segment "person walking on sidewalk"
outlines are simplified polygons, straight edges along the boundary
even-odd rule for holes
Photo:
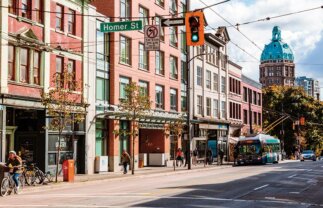
[[[235,145],[233,154],[234,158],[234,165],[232,166],[236,166],[238,157],[239,149],[238,145]]]
[[[198,149],[196,148],[195,148],[192,155],[193,155],[192,158],[192,164],[196,166],[197,164],[198,153]]]
[[[181,149],[182,148],[178,148],[176,155],[176,165],[178,168],[178,162],[180,162],[180,168],[183,164],[183,153]]]
[[[128,164],[129,164],[131,159],[129,154],[128,154],[126,150],[123,150],[121,157],[121,162],[123,166],[123,170],[124,172],[122,173],[127,174],[127,170]]]

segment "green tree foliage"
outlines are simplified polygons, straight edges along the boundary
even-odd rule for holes
[[[134,174],[135,156],[135,139],[138,135],[138,129],[139,131],[138,125],[139,119],[150,113],[151,107],[151,103],[150,99],[146,94],[141,88],[141,87],[134,82],[132,82],[125,87],[125,91],[126,99],[123,99],[120,101],[119,108],[121,112],[125,113],[127,120],[131,121],[131,129],[128,131],[120,131],[119,134],[127,135],[131,136],[132,140],[131,164],[132,170],[132,174]]]
[[[263,89],[263,114],[264,128],[272,123],[284,115],[289,115],[290,119],[285,120],[281,126],[281,124],[277,126],[268,133],[277,136],[283,140],[285,150],[288,155],[292,154],[297,143],[297,136],[301,137],[305,139],[305,144],[301,144],[301,148],[309,148],[318,151],[322,149],[323,143],[323,102],[315,100],[312,96],[307,96],[303,89],[299,87],[273,86]],[[305,125],[295,125],[300,117],[305,117]],[[284,130],[282,136],[282,126]]]
[[[70,72],[70,71],[66,69],[61,73],[55,73],[52,78],[53,83],[48,92],[41,94],[42,103],[45,107],[47,111],[47,115],[50,119],[49,125],[44,128],[56,131],[58,131],[58,144],[56,158],[56,178],[55,180],[57,183],[58,169],[60,159],[61,143],[61,137],[63,130],[65,130],[67,126],[71,126],[76,123],[82,122],[85,118],[87,104],[83,101],[82,96],[82,86],[81,81],[76,81],[74,73]]]

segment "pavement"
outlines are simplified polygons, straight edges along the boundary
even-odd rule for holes
[[[323,207],[323,161],[312,162],[284,161],[283,163],[252,166],[243,166],[233,167],[229,165],[223,166],[197,167],[192,170],[185,170],[158,172],[144,174],[144,171],[154,171],[152,170],[142,170],[142,175],[138,170],[136,175],[123,175],[119,177],[71,183],[60,183],[56,185],[40,186],[43,188],[32,191],[23,190],[22,194],[0,198],[0,207],[60,207],[64,208],[75,207],[108,208],[113,207],[167,207],[192,208],[201,207],[205,208],[214,207],[228,208],[235,207],[250,208],[257,207],[268,207],[272,208],[285,207],[302,208]],[[50,189],[45,187],[55,186]]]

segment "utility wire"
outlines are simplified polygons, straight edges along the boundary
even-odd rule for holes
[[[238,27],[244,25],[246,25],[259,22],[269,21],[273,19],[284,17],[288,16],[302,13],[311,11],[321,9],[323,8],[323,6],[318,6],[320,7],[316,7],[308,9],[292,12],[278,15],[270,17],[262,18],[263,19],[254,20],[242,23],[238,23],[235,25],[230,25],[226,27]]]

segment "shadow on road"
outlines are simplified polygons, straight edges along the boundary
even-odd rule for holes
[[[161,197],[154,200],[134,205],[133,207],[179,207],[183,208],[210,207],[249,207],[273,207],[310,207],[323,206],[323,162],[308,162],[306,163],[287,163],[275,165],[275,171],[268,172],[258,175],[228,182],[222,183],[199,185],[175,187],[168,187],[162,189],[178,189],[183,191],[181,194]],[[240,167],[236,167],[236,174],[239,174]]]

